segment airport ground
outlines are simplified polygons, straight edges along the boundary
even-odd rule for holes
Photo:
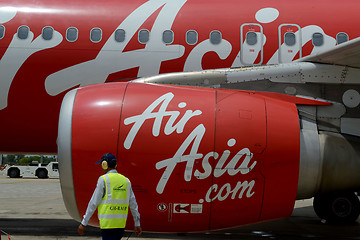
[[[74,239],[81,240],[100,239],[100,232],[98,228],[88,227],[85,236],[77,236],[77,229],[78,223],[69,217],[62,200],[59,179],[41,179],[33,178],[13,179],[0,175],[0,229],[10,235],[11,240],[30,240],[35,239],[39,240],[62,239]],[[223,232],[200,233],[194,234],[173,234],[143,233],[141,238],[149,240],[156,239],[166,240],[181,239],[192,239],[196,240],[203,239],[247,239],[251,240],[256,239],[289,239],[293,240],[302,239],[360,239],[360,225],[348,226],[332,226],[321,222],[313,210],[311,200],[306,200],[302,201],[297,201],[291,218],[245,226]],[[138,239],[130,233],[132,232],[126,232],[124,239]],[[8,236],[2,233],[0,239],[3,240],[9,240]]]

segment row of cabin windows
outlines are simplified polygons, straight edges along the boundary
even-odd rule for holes
[[[284,34],[284,41],[285,45],[291,47],[295,45],[296,43],[296,37],[295,33],[291,32],[288,32]],[[312,36],[312,43],[313,45],[318,47],[323,45],[324,43],[324,37],[322,33],[314,33]],[[246,43],[251,46],[256,45],[258,41],[258,35],[254,32],[248,32],[246,35]],[[337,44],[340,44],[345,42],[349,40],[348,34],[344,33],[338,33],[336,37]]]
[[[284,41],[285,45],[290,47],[296,45],[296,37],[295,33],[291,32],[284,33]],[[78,37],[78,29],[74,27],[69,27],[66,32],[66,37],[67,41],[71,42],[75,42]],[[194,30],[189,30],[186,34],[186,42],[190,45],[195,45],[198,41],[198,33]],[[92,42],[96,43],[102,41],[102,30],[99,28],[93,28],[90,33],[90,38]],[[248,45],[252,46],[258,44],[258,33],[250,31],[246,35],[245,40]],[[143,44],[146,44],[150,39],[150,32],[146,29],[141,29],[138,34],[138,41]],[[314,33],[312,36],[312,44],[315,46],[322,46],[324,43],[324,35],[321,33]],[[165,30],[162,35],[162,39],[165,44],[171,44],[174,40],[174,32],[170,30]],[[210,34],[210,42],[215,45],[220,44],[222,37],[221,32],[217,31],[212,31]],[[18,29],[17,35],[19,39],[27,39],[29,34],[30,30],[28,26],[20,26]],[[48,26],[43,28],[42,32],[42,36],[44,40],[51,40],[53,37],[54,28]],[[126,33],[124,29],[116,29],[114,36],[116,42],[124,42],[126,37]],[[337,44],[343,43],[349,40],[348,34],[342,32],[337,34],[336,38]],[[5,27],[2,25],[0,25],[0,40],[5,36]]]
[[[78,38],[78,29],[74,27],[69,27],[66,32],[66,37],[67,41],[71,42],[75,42]],[[93,28],[90,32],[90,40],[95,43],[102,41],[102,30],[99,28]],[[193,30],[189,30],[186,34],[186,40],[188,44],[192,45],[197,43],[198,39],[198,33]],[[150,32],[146,29],[141,29],[138,34],[138,39],[140,43],[145,44],[150,40]],[[30,30],[28,26],[19,26],[17,33],[17,37],[23,40],[28,38]],[[174,34],[172,30],[167,30],[163,32],[162,40],[166,44],[171,44],[174,40]],[[54,29],[48,26],[43,28],[42,32],[42,36],[44,40],[51,40],[53,37]],[[124,29],[116,29],[114,36],[116,42],[124,42],[126,37],[126,33]],[[215,44],[219,44],[221,41],[221,33],[218,31],[213,31],[210,35],[210,39],[211,43]],[[0,25],[0,40],[5,36],[5,27],[2,25]]]
[[[284,34],[284,41],[285,45],[290,47],[295,45],[296,43],[296,38],[295,33],[291,32],[288,32]],[[321,33],[314,33],[312,36],[312,42],[313,46],[319,47],[323,45],[324,43],[324,35]],[[340,32],[342,33],[338,33],[336,37],[337,44],[340,44],[345,42],[349,40],[348,34]]]

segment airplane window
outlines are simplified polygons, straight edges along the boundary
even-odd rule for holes
[[[246,37],[246,42],[247,44],[253,46],[251,45],[256,45],[257,43],[257,35],[256,33],[251,31],[252,32],[247,32]]]
[[[285,43],[288,46],[294,46],[296,43],[296,37],[294,33],[292,32],[289,32],[285,33],[284,37]]]
[[[324,39],[323,34],[319,33],[314,33],[312,37],[312,42],[314,46],[322,46],[324,42]]]
[[[189,30],[186,34],[186,41],[189,45],[193,45],[197,43],[198,39],[198,33],[194,30]]]
[[[115,41],[118,42],[124,42],[125,40],[125,30],[121,29],[117,29],[115,32]]]
[[[215,45],[220,44],[220,43],[222,39],[221,33],[218,31],[212,31],[210,34],[210,42]]]
[[[42,31],[42,38],[45,40],[51,40],[53,36],[53,28],[51,27],[44,27]]]
[[[78,36],[78,32],[77,28],[73,27],[71,27],[67,29],[66,34],[66,38],[69,42],[73,42],[77,40]]]
[[[2,39],[4,37],[5,33],[5,27],[2,25],[0,25],[0,39]]]
[[[338,33],[336,37],[337,43],[338,44],[340,44],[348,41],[349,39],[348,35],[345,33]]]
[[[169,30],[167,30],[163,32],[163,42],[166,44],[171,44],[174,40],[174,35],[173,31]]]
[[[29,27],[27,26],[20,26],[18,29],[18,30],[17,34],[18,38],[23,40],[28,38],[29,32]]]
[[[90,37],[91,41],[95,43],[100,42],[102,38],[102,30],[99,28],[94,28],[91,30]]]
[[[144,29],[143,29],[139,31],[138,38],[140,43],[145,44],[149,41],[150,33],[148,30]]]

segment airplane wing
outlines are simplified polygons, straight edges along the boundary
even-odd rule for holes
[[[346,66],[354,68],[360,68],[360,38],[357,38],[350,41],[341,44],[336,46],[332,49],[327,51],[318,53],[314,55],[308,56],[298,60],[298,62],[310,62],[327,64],[343,66]]]
[[[134,80],[134,82],[181,85],[220,88],[269,92],[273,92],[302,97],[309,97],[320,101],[324,100],[333,104],[332,107],[323,107],[314,112],[306,108],[299,108],[300,114],[312,119],[317,119],[318,129],[322,130],[339,132],[357,136],[360,136],[360,131],[358,127],[360,123],[360,113],[354,109],[360,104],[360,37],[351,41],[336,46],[330,50],[311,56],[303,58],[291,63],[271,65],[209,70],[194,72],[187,72],[163,74],[156,76]]]
[[[262,66],[245,67],[222,69],[206,70],[194,72],[185,72],[164,74],[152,77],[141,78],[133,81],[134,82],[149,83],[168,84],[210,87],[224,87],[224,85],[242,82],[258,81],[263,80],[270,80],[271,82],[294,83],[329,83],[334,84],[338,83],[355,84],[359,84],[360,68],[360,38],[355,39],[336,46],[330,50],[318,53],[298,60],[290,63],[274,65]]]
[[[269,89],[255,89],[243,88],[245,83],[254,86],[255,82],[268,81],[271,83],[296,84],[312,83],[321,84],[359,84],[360,68],[360,61],[358,61],[359,67],[350,67],[346,65],[335,65],[311,62],[298,61],[290,63],[274,65],[246,67],[223,69],[206,70],[194,72],[186,72],[163,74],[151,77],[146,77],[134,80],[131,82],[148,83],[181,85],[220,88],[229,88],[245,90],[251,90],[266,91]]]

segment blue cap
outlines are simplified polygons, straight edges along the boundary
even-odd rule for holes
[[[109,167],[111,168],[115,168],[117,164],[117,160],[115,156],[116,155],[110,154],[112,153],[107,153],[102,156],[101,161],[100,159],[97,163],[96,161],[96,164],[102,163],[100,162],[105,161],[107,162]]]

